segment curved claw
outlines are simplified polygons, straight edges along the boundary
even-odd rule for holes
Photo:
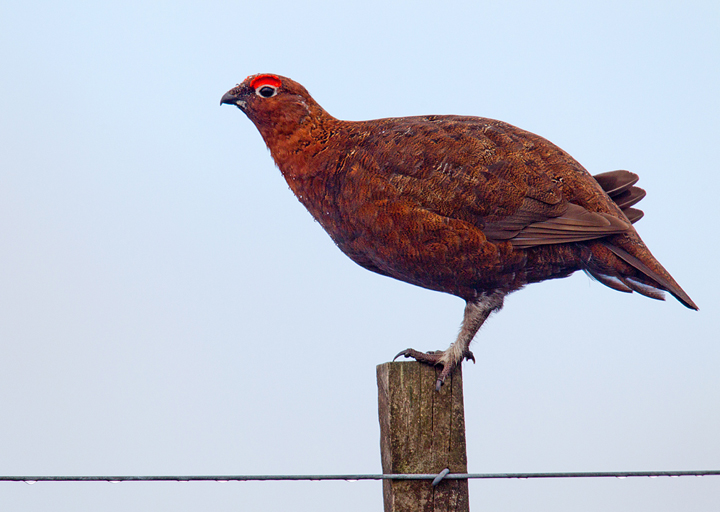
[[[458,362],[444,366],[436,382],[436,391],[439,392],[445,380],[460,363],[463,359],[467,360],[471,360],[475,363],[475,359],[474,354],[467,349],[462,358]]]
[[[407,349],[398,353],[392,360],[393,362],[398,358],[401,356],[407,357],[411,357],[407,353],[413,349]]]
[[[439,392],[446,379],[452,372],[456,365],[448,365],[443,368],[436,382],[435,389]]]
[[[402,356],[409,358],[412,358],[419,362],[433,366],[439,364],[443,353],[441,352],[429,352],[427,353],[418,351],[410,348],[403,351],[396,355],[393,361],[399,357]]]

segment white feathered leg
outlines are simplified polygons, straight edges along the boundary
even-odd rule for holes
[[[475,360],[473,355],[469,348],[470,344],[480,328],[492,312],[502,309],[505,293],[498,291],[488,294],[483,294],[477,300],[467,302],[464,312],[464,316],[460,331],[456,340],[448,349],[442,352],[431,352],[425,353],[412,349],[408,349],[400,353],[396,357],[402,356],[413,358],[420,362],[433,365],[442,365],[443,369],[436,383],[436,389],[439,390],[446,378],[463,359]]]

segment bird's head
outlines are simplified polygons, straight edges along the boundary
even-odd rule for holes
[[[279,132],[285,132],[292,131],[310,119],[327,115],[324,111],[313,99],[302,85],[288,78],[273,74],[258,74],[247,77],[243,82],[224,94],[221,100],[221,104],[235,105],[247,115],[265,137],[268,131]]]

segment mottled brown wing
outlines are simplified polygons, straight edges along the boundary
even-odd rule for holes
[[[542,245],[577,242],[591,240],[627,231],[630,226],[628,222],[605,213],[591,212],[581,206],[569,203],[567,210],[563,215],[527,225],[514,236],[510,240],[515,248],[527,248]]]
[[[571,159],[561,150],[544,139],[501,122],[478,118],[450,117],[420,117],[382,120],[384,140],[376,146],[383,149],[383,168],[403,198],[437,214],[471,223],[483,231],[489,241],[509,240],[517,248],[591,240],[626,231],[631,226],[627,221],[605,213],[596,213],[566,200],[547,160],[555,165],[564,159]],[[424,142],[418,145],[412,144],[416,140]]]

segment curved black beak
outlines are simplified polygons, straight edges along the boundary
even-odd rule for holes
[[[240,98],[236,95],[231,92],[233,91],[227,91],[222,97],[220,103],[220,105],[225,104],[238,105],[238,100],[240,100]]]
[[[239,85],[224,94],[221,99],[220,105],[225,104],[235,105],[245,113],[246,113],[247,105],[246,99],[248,92],[246,88],[241,85]]]

